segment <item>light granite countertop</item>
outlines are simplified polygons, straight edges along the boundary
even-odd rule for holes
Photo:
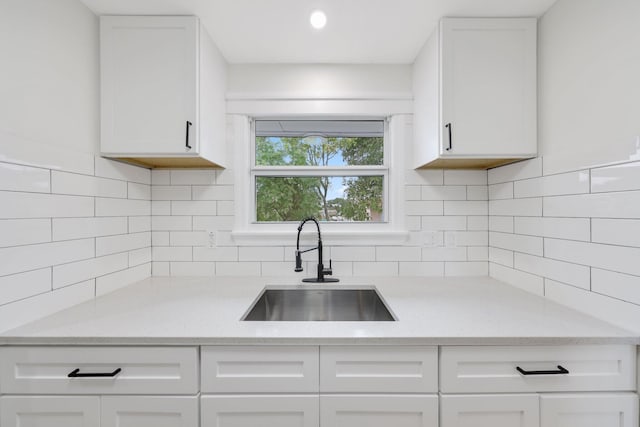
[[[487,277],[455,278],[348,278],[335,286],[374,285],[397,318],[396,322],[244,322],[240,320],[266,285],[301,285],[294,279],[222,277],[208,278],[178,278],[157,277],[147,279],[91,301],[76,306],[0,335],[0,345],[28,344],[55,345],[163,345],[264,344],[324,344],[495,345],[616,344],[639,344],[640,339],[630,332]]]

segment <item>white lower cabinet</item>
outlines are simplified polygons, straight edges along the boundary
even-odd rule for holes
[[[5,427],[100,427],[100,398],[93,396],[3,396],[0,400],[0,426]]]
[[[230,396],[219,395],[213,396],[201,396],[201,427],[318,427],[319,421],[319,403],[317,395],[252,395]]]
[[[173,397],[157,396],[109,396],[101,398],[101,427],[198,427],[198,396],[177,396]]]
[[[638,427],[638,396],[634,393],[595,393],[597,394],[541,395],[540,400],[541,427]]]
[[[377,427],[438,427],[438,395],[332,395],[328,396],[320,395],[320,427],[352,427],[356,426]]]
[[[445,395],[441,396],[441,427],[539,427],[539,397],[535,394],[509,395],[489,395],[455,395],[451,396]]]

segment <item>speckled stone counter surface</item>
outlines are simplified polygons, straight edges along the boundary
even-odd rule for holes
[[[0,344],[150,345],[263,344],[325,344],[503,345],[588,344],[639,344],[640,340],[632,333],[486,277],[461,278],[351,278],[341,282],[335,286],[374,285],[398,320],[394,322],[244,322],[240,320],[266,285],[315,286],[311,284],[299,285],[295,279],[245,278],[172,278],[158,277],[148,279],[0,335]]]

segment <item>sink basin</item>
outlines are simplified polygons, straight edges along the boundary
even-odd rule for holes
[[[328,288],[266,288],[243,318],[244,321],[396,321],[376,290],[372,288],[348,288],[344,289]]]

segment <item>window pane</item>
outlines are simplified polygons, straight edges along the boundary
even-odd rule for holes
[[[322,221],[345,222],[384,222],[383,209],[383,176],[360,176],[286,177],[256,176],[256,192],[257,222],[299,221],[306,217],[312,216]]]
[[[383,147],[384,125],[382,121],[276,121],[262,120],[256,122],[256,165],[261,166],[339,166],[362,165],[383,165]]]

